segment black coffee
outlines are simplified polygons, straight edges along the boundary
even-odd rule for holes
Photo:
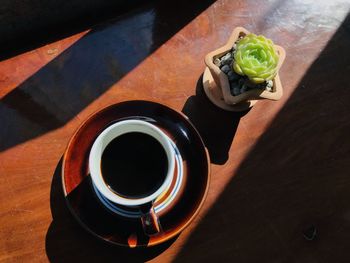
[[[116,138],[109,143],[102,154],[101,167],[103,178],[105,182],[111,190],[122,196],[132,198],[139,198],[147,196],[156,191],[163,183],[167,173],[168,163],[165,150],[159,142],[151,136],[140,132],[131,132],[122,135]]]

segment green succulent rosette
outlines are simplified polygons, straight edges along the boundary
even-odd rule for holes
[[[234,54],[234,59],[233,68],[236,73],[242,75],[246,75],[252,82],[257,83],[261,83],[265,81],[273,79],[277,73],[277,67],[279,58],[277,53],[275,50],[273,42],[261,35],[257,36],[254,34],[248,34],[237,43],[236,50]]]

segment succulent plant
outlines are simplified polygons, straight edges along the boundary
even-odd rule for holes
[[[235,72],[241,75],[246,75],[252,82],[257,83],[261,83],[273,79],[277,73],[277,67],[279,58],[277,53],[275,50],[273,42],[263,36],[257,36],[254,34],[248,34],[237,43],[236,50],[234,54],[234,61],[233,68]]]

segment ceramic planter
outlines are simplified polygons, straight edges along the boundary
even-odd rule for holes
[[[231,95],[229,81],[226,74],[213,62],[215,58],[221,57],[231,50],[234,44],[239,37],[244,36],[250,33],[249,31],[242,27],[236,27],[233,31],[227,43],[223,46],[209,53],[205,57],[205,63],[207,67],[203,76],[203,84],[205,92],[209,99],[217,106],[225,110],[232,111],[243,111],[253,106],[257,101],[262,99],[279,100],[283,93],[282,87],[278,72],[284,61],[285,57],[285,51],[281,46],[275,45],[274,46],[277,52],[279,59],[277,70],[277,74],[273,80],[273,87],[272,91],[263,90],[256,88],[235,96]]]

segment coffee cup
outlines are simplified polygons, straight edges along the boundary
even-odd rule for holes
[[[142,120],[124,120],[111,125],[104,130],[99,135],[94,142],[89,155],[89,170],[93,186],[105,199],[117,205],[140,210],[141,214],[141,221],[144,231],[148,235],[153,235],[161,232],[161,226],[153,205],[154,201],[169,188],[174,176],[175,162],[175,155],[173,147],[169,138],[164,132],[154,125]]]

